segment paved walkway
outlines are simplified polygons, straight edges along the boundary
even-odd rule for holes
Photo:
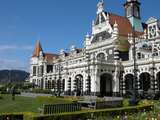
[[[28,97],[33,97],[34,98],[38,96],[52,96],[52,94],[48,94],[38,93],[27,93],[23,92],[19,95],[21,96]]]

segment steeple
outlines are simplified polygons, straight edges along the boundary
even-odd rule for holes
[[[141,21],[140,11],[140,7],[141,3],[140,4],[139,0],[127,0],[125,4],[124,3],[125,12],[125,16],[129,19],[131,24],[132,24],[132,27],[134,27],[136,31],[143,32],[143,29]]]
[[[32,57],[39,57],[40,54],[43,54],[43,52],[40,41],[38,40],[35,47]]]

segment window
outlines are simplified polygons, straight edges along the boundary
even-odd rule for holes
[[[145,55],[143,53],[141,57],[144,58],[145,58]]]
[[[39,70],[39,75],[43,75],[44,69],[45,68],[41,65],[39,69],[40,71]]]
[[[112,50],[110,48],[109,52],[110,56],[112,54]]]
[[[53,72],[53,65],[47,65],[47,73]]]
[[[137,53],[137,59],[141,59],[141,53]]]
[[[33,76],[36,76],[36,66],[33,66]]]
[[[105,60],[105,54],[104,53],[100,53],[97,55],[97,59],[100,60]]]
[[[158,50],[156,49],[154,49],[153,54],[153,56],[158,56]]]
[[[156,37],[157,33],[156,35],[156,25],[152,25],[154,26],[150,26],[149,29],[149,37],[152,38]]]
[[[127,14],[128,18],[130,16],[132,16],[132,9],[130,5],[127,9]]]
[[[134,15],[135,17],[139,17],[139,8],[140,7],[136,6],[134,8]]]

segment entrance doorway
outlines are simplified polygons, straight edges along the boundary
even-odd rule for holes
[[[127,96],[129,93],[130,95],[133,89],[133,81],[134,77],[133,74],[127,74],[125,77],[125,88]]]
[[[108,96],[112,96],[112,75],[107,73],[103,74],[100,76],[100,95],[101,97]]]

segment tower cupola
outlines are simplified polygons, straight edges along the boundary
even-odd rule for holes
[[[143,29],[141,21],[140,11],[140,7],[141,3],[137,0],[127,0],[125,4],[124,3],[125,12],[125,16],[129,19],[131,24],[133,25],[131,26],[135,28],[135,31],[142,32],[143,32]]]
[[[132,17],[136,17],[137,19],[141,19],[140,14],[140,5],[141,5],[139,1],[137,0],[127,0],[127,1],[124,5],[125,9],[125,13],[126,17],[129,17],[127,18]]]

